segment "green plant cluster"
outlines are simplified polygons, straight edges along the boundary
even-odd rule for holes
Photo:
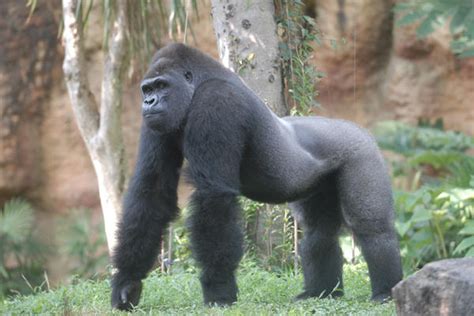
[[[102,220],[95,220],[92,211],[88,209],[73,209],[69,211],[67,216],[56,221],[56,234],[55,248],[40,239],[38,233],[35,229],[35,217],[31,204],[21,199],[14,199],[5,203],[4,208],[0,212],[0,297],[16,294],[23,294],[45,289],[49,287],[46,266],[46,258],[59,255],[67,258],[67,265],[68,273],[74,278],[101,278],[105,276],[108,260],[107,248]]]
[[[0,209],[0,297],[17,293],[30,293],[33,288],[39,285],[44,281],[43,276],[43,266],[45,257],[48,252],[48,248],[39,240],[34,232],[34,214],[31,205],[26,201],[19,199],[14,199],[5,203],[3,209]]]
[[[97,278],[105,275],[106,269],[108,262],[108,255],[103,220],[94,221],[93,212],[89,209],[83,208],[69,209],[67,217],[59,220],[57,225],[59,238],[58,242],[60,252],[68,258],[71,263],[69,273],[74,276],[84,278]]]
[[[193,12],[199,20],[198,4],[196,0],[170,0],[167,6],[162,0],[138,0],[134,1],[128,1],[127,21],[128,53],[132,63],[131,74],[137,69],[141,74],[145,71],[149,60],[156,49],[162,45],[162,36],[166,29],[170,38],[177,41],[176,34],[187,36],[188,30],[195,41],[194,31],[189,16]],[[116,13],[117,2],[109,0],[100,1],[100,6],[102,10],[102,15],[104,20],[103,47],[107,50],[111,33],[113,18]],[[94,7],[94,0],[81,0],[77,2],[76,15],[80,22],[80,32],[86,31],[89,22],[89,18]],[[28,0],[27,5],[29,12],[28,21],[30,20],[37,6],[38,0]],[[58,33],[59,38],[62,33],[63,27],[62,21]]]
[[[293,1],[283,0],[279,0],[275,2],[277,9],[277,20],[278,30],[281,40],[279,45],[281,57],[283,64],[283,70],[287,89],[292,102],[289,102],[292,115],[306,115],[310,114],[313,108],[320,106],[316,99],[318,92],[315,85],[318,81],[324,77],[324,73],[317,70],[315,66],[310,63],[314,49],[315,44],[321,45],[319,30],[313,18],[303,14],[304,2],[300,0]]]
[[[244,260],[253,260],[267,270],[279,271],[284,270],[290,270],[298,264],[294,246],[295,240],[301,232],[297,231],[295,237],[294,220],[287,205],[268,205],[241,197],[240,201],[242,212],[241,226],[244,233]],[[186,227],[186,220],[189,210],[185,208],[178,220],[173,223],[164,237],[162,254],[159,255],[157,265],[167,275],[172,269],[173,273],[196,272],[196,265],[193,259],[190,247],[189,232]],[[172,243],[168,242],[171,237]]]
[[[241,205],[243,210],[244,220],[245,244],[246,256],[255,259],[260,265],[269,270],[284,270],[291,269],[298,265],[298,255],[294,246],[299,237],[299,231],[295,230],[295,222],[287,205],[270,205],[250,200],[246,198],[241,198]]]
[[[474,157],[466,152],[474,148],[474,138],[463,134],[431,127],[414,127],[398,122],[385,122],[378,125],[374,132],[382,148],[397,153],[400,157],[393,159],[392,167],[395,184],[401,177],[405,182],[405,188],[395,190],[396,222],[396,227],[400,237],[402,255],[405,271],[411,272],[431,261],[447,258],[469,256],[474,258]]]
[[[474,56],[474,5],[472,0],[417,0],[398,3],[395,7],[396,11],[400,12],[401,18],[397,21],[397,25],[400,26],[420,22],[417,28],[417,36],[422,39],[432,33],[435,29],[448,23],[450,31],[452,35],[451,48],[454,53],[458,54],[461,58]]]

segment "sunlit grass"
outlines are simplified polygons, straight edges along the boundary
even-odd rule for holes
[[[292,301],[293,297],[300,292],[302,284],[302,277],[300,273],[295,274],[291,272],[279,273],[265,271],[251,262],[244,262],[239,270],[238,281],[240,290],[238,302],[233,306],[225,308],[213,307],[205,307],[202,302],[201,291],[197,274],[184,272],[172,275],[160,275],[156,272],[152,273],[146,280],[140,305],[136,310],[137,314],[186,315],[300,315],[308,314],[327,315],[395,315],[395,309],[393,303],[380,305],[370,302],[370,287],[365,265],[351,266],[347,264],[344,272],[345,282],[345,296],[340,299],[313,299],[297,302]],[[0,305],[0,314],[48,313],[57,314],[121,314],[111,310],[109,302],[110,290],[108,281],[86,281],[78,280],[74,285],[64,286],[48,292],[40,292],[33,295],[10,298]]]

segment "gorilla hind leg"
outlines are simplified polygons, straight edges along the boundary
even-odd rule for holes
[[[344,218],[347,225],[354,233],[356,241],[360,246],[368,266],[372,290],[372,300],[381,302],[391,297],[391,290],[403,277],[398,239],[394,227],[394,210],[390,180],[381,159],[377,160],[369,158],[359,161],[341,171],[339,186]]]
[[[396,234],[392,229],[387,231],[373,234],[366,234],[355,231],[356,240],[361,247],[362,253],[368,265],[372,291],[372,300],[380,302],[383,302],[391,297],[391,290],[402,278],[402,271],[400,261],[400,255],[398,249],[399,246]]]
[[[304,279],[304,291],[295,298],[298,299],[305,299],[311,297],[318,297],[322,298],[327,296],[338,297],[343,295],[343,286],[342,273],[343,259],[338,237],[342,221],[340,208],[336,190],[334,185],[334,181],[330,180],[311,197],[291,204],[295,216],[298,222],[302,224],[304,236],[300,246],[300,250]]]

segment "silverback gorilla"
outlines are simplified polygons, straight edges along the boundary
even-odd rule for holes
[[[238,297],[235,271],[243,253],[243,235],[240,228],[238,196],[242,195],[254,200],[271,203],[289,202],[296,218],[302,225],[305,235],[300,249],[304,276],[304,290],[296,299],[343,295],[342,270],[343,259],[337,238],[342,224],[352,230],[368,264],[374,301],[382,301],[390,297],[391,289],[402,277],[398,240],[393,225],[393,205],[390,181],[383,159],[373,138],[363,129],[350,122],[320,117],[277,117],[265,105],[235,74],[210,57],[197,50],[181,44],[170,44],[157,52],[141,85],[143,122],[136,168],[124,200],[123,213],[119,226],[118,241],[112,260],[117,270],[112,279],[112,307],[128,311],[138,303],[144,279],[156,260],[163,233],[170,222],[178,216],[177,197],[177,184],[184,158],[188,160],[187,174],[196,188],[192,196],[189,225],[193,255],[201,267],[200,279],[205,303],[223,305],[234,303]]]

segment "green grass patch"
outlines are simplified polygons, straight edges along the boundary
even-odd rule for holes
[[[214,307],[210,308],[203,305],[200,286],[196,273],[189,273],[185,272],[172,275],[160,275],[155,271],[146,279],[140,305],[136,310],[136,314],[171,315],[304,315],[395,315],[394,303],[381,304],[370,303],[370,288],[366,265],[351,266],[347,264],[344,271],[345,285],[345,297],[338,299],[311,299],[294,303],[292,299],[302,290],[302,277],[300,273],[287,272],[279,273],[266,271],[248,262],[243,264],[238,274],[239,294],[238,302],[232,306],[226,308]],[[12,297],[0,303],[0,314],[91,314],[123,314],[110,309],[110,289],[108,281],[92,281],[76,280],[75,284],[61,287],[47,292],[39,292],[31,295]]]

